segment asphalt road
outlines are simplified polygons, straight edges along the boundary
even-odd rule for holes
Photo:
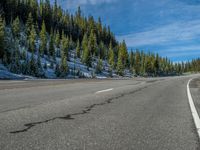
[[[195,150],[200,149],[199,142],[189,105],[186,90],[187,81],[195,76],[188,76],[186,77],[154,78],[150,79],[139,78],[130,80],[48,80],[26,81],[0,81],[0,150],[57,150],[55,149],[64,150]]]

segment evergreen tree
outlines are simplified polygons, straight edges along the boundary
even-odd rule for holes
[[[37,37],[35,30],[34,25],[32,25],[31,30],[29,37],[29,47],[31,52],[34,52],[35,50],[35,45],[36,35]]]
[[[69,43],[69,49],[72,50],[76,48],[73,41],[72,36],[70,36]]]
[[[43,20],[42,27],[40,34],[41,45],[40,46],[40,54],[43,54],[41,55],[46,54],[47,54],[47,35],[45,22]]]
[[[6,67],[8,64],[8,60],[7,53],[5,53],[3,57],[3,63]]]
[[[119,75],[123,76],[124,74],[124,69],[123,58],[123,54],[121,50],[119,50],[118,55],[117,67],[117,71]]]
[[[152,57],[148,56],[146,61],[146,65],[145,68],[147,69],[145,69],[148,75],[151,75],[152,71],[152,63],[151,58]]]
[[[127,47],[125,42],[124,39],[121,45],[120,43],[120,48],[119,48],[121,52],[122,63],[125,64],[123,65],[127,67],[128,65],[127,66],[128,62],[128,56]]]
[[[99,57],[102,59],[107,59],[107,48],[102,41],[101,41],[99,45]]]
[[[82,48],[83,50],[87,48],[88,46],[88,41],[87,34],[84,34],[84,36],[82,42]]]
[[[29,63],[30,71],[29,70],[30,75],[35,76],[37,76],[38,72],[37,71],[38,67],[37,69],[36,62],[34,57],[34,53],[32,52],[31,58]]]
[[[131,49],[130,55],[130,59],[129,57],[130,61],[130,68],[132,71],[134,64],[134,54],[132,50]]]
[[[84,63],[89,67],[91,66],[91,59],[89,50],[88,45],[89,47],[87,35],[85,34],[82,41],[82,46],[83,50],[82,61]]]
[[[19,36],[20,30],[20,22],[19,17],[15,17],[17,18],[13,21],[12,26],[12,31],[14,36],[17,37]]]
[[[56,63],[55,72],[56,77],[60,77],[61,73],[60,71],[60,67],[58,63],[57,65]]]
[[[91,60],[92,62],[90,54],[88,46],[87,48],[86,46],[83,50],[83,63],[84,63],[89,67],[91,67],[91,62],[92,64]]]
[[[141,74],[140,73],[140,68],[141,64],[140,61],[141,63],[140,59],[140,55],[139,51],[136,51],[135,62],[135,66],[134,67],[136,76],[137,75]]]
[[[77,44],[76,51],[76,55],[79,59],[80,57],[80,52],[81,48],[80,47],[80,43],[78,39]]]
[[[5,51],[4,38],[5,40],[5,23],[0,15],[0,59],[2,59],[4,55]]]
[[[45,75],[41,62],[40,54],[38,54],[37,61],[37,76],[40,77],[45,77]]]
[[[33,20],[31,12],[30,11],[28,18],[26,22],[26,34],[29,36],[31,33],[32,28],[33,24]]]
[[[67,38],[63,35],[65,34],[62,35],[61,46],[61,53],[62,51],[68,60],[68,58],[69,44],[69,38]]]
[[[91,32],[89,38],[89,42],[88,42],[90,49],[90,51],[92,55],[96,55],[97,57],[97,41],[96,36],[93,29],[92,31],[91,29]]]
[[[61,59],[60,72],[60,77],[65,78],[68,72],[68,68],[66,56],[65,55],[63,51],[61,55]]]
[[[160,67],[159,64],[159,56],[160,55],[156,54],[156,58],[154,62],[155,75],[158,75],[159,73],[160,68],[158,67]]]
[[[115,62],[114,61],[114,52],[112,47],[112,43],[110,41],[109,50],[109,60],[108,61],[111,67],[111,69],[114,69]]]
[[[53,34],[51,34],[50,39],[49,48],[49,52],[50,56],[52,56],[55,60],[55,54],[54,41]]]
[[[102,60],[99,58],[96,66],[96,72],[97,74],[102,72],[103,66]]]
[[[57,31],[55,39],[55,43],[56,47],[60,47],[60,36],[59,31]]]
[[[11,59],[12,59],[12,63],[10,65],[10,71],[18,74],[19,73],[21,72],[20,68],[20,64],[19,51],[17,48],[12,54]]]

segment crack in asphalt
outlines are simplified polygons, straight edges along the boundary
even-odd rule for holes
[[[100,106],[101,106],[112,103],[112,101],[120,98],[126,95],[130,95],[140,91],[148,87],[149,86],[144,86],[146,87],[143,87],[131,92],[118,95],[118,96],[110,98],[103,102],[99,103],[93,104],[84,108],[82,111],[75,113],[68,114],[64,116],[58,117],[56,117],[42,121],[29,123],[23,125],[27,128],[25,128],[20,130],[12,131],[9,133],[14,134],[26,132],[35,126],[40,124],[47,123],[51,121],[53,121],[57,119],[70,120],[74,120],[75,118],[73,117],[86,114],[93,110],[95,107]]]

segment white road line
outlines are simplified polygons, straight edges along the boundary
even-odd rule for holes
[[[112,91],[114,89],[112,88],[109,89],[98,91],[94,94],[97,94],[105,92]]]
[[[187,93],[190,106],[194,122],[195,122],[196,129],[200,140],[200,119],[194,104],[191,94],[189,86],[190,82],[194,79],[190,79],[188,82],[187,87]]]

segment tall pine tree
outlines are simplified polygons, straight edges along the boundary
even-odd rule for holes
[[[80,43],[78,39],[77,44],[76,51],[76,55],[79,59],[80,58],[81,52]]]
[[[33,22],[33,18],[31,13],[30,12],[27,20],[26,23],[26,33],[28,37],[31,33]]]
[[[63,51],[61,54],[61,58],[60,71],[60,77],[65,78],[66,78],[67,72],[68,74],[68,69],[67,60],[65,55]]]
[[[2,59],[4,55],[5,52],[4,47],[5,32],[5,23],[0,15],[0,59]]]
[[[12,26],[12,31],[14,36],[17,37],[18,37],[21,29],[20,26],[20,22],[19,17],[15,17],[17,18],[13,21]]]
[[[111,41],[110,43],[109,48],[109,60],[108,61],[111,67],[111,69],[114,69],[115,62],[114,61],[114,53]]]
[[[36,35],[37,37],[34,25],[33,26],[32,24],[31,29],[29,37],[29,48],[31,52],[34,52],[35,50],[35,45]]]
[[[47,35],[45,22],[43,20],[42,27],[40,34],[41,45],[40,46],[40,53],[41,55],[46,54],[47,54]]]
[[[52,56],[55,60],[55,53],[54,42],[54,38],[52,33],[51,33],[49,47],[49,52],[50,56]]]

